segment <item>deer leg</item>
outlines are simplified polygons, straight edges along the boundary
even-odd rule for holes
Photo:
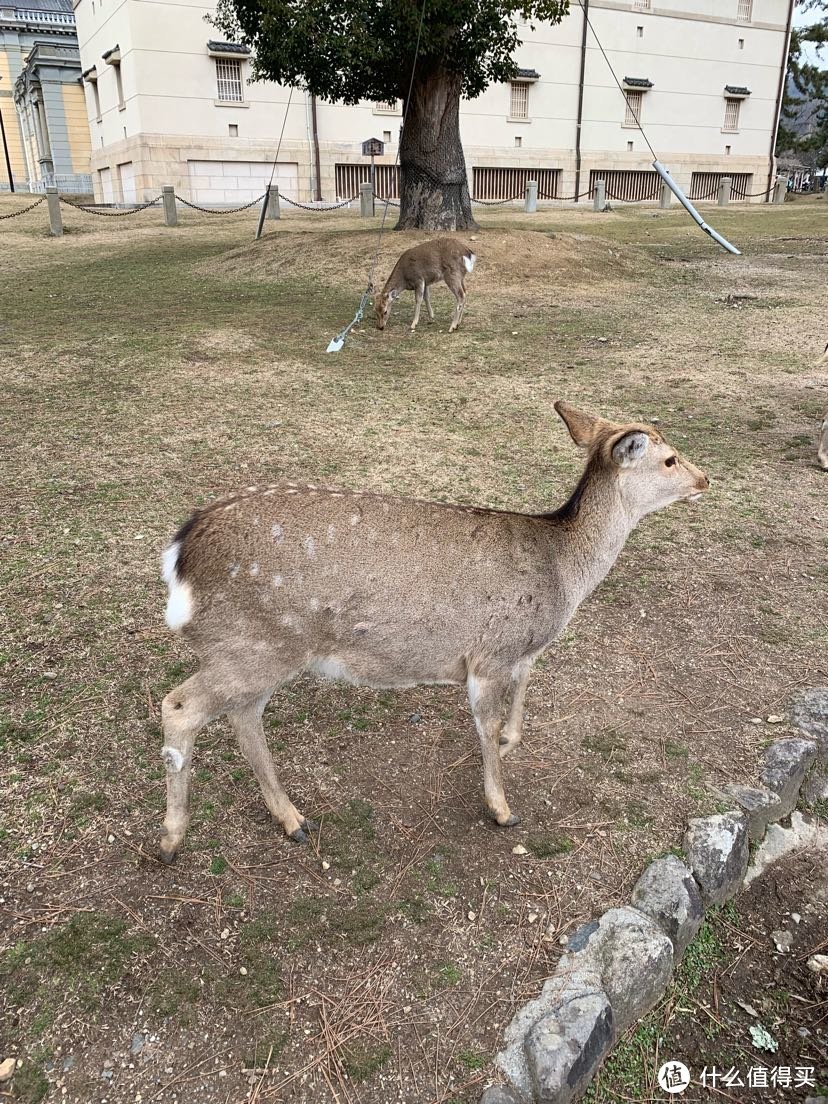
[[[200,674],[196,674],[165,696],[161,706],[163,741],[161,755],[166,767],[167,804],[160,849],[161,858],[168,864],[174,861],[184,840],[189,823],[189,809],[192,755],[196,736],[199,730],[220,712],[213,696],[207,691]]]
[[[279,822],[287,835],[296,842],[306,843],[308,839],[306,831],[317,827],[299,812],[290,800],[280,782],[267,744],[262,721],[264,709],[273,691],[269,690],[255,701],[227,713],[227,717],[236,736],[241,750],[256,775],[266,804],[273,818]]]
[[[513,674],[514,678],[510,711],[502,733],[499,739],[499,754],[502,759],[522,743],[522,732],[524,716],[525,697],[532,668],[531,662],[525,661],[517,665]]]
[[[427,309],[428,310],[429,322],[433,322],[434,318],[434,312],[430,298],[428,285],[425,285],[424,292],[424,298]]]
[[[455,298],[456,302],[455,309],[449,329],[450,333],[455,331],[458,327],[464,310],[465,300],[465,292],[462,280],[459,275],[448,275],[446,279],[446,283]]]
[[[415,311],[413,320],[411,326],[411,332],[415,331],[419,321],[420,312],[425,291],[425,283],[423,279],[419,279],[415,289]]]
[[[505,795],[502,778],[502,766],[498,746],[510,683],[500,678],[488,678],[470,674],[467,681],[467,689],[481,744],[485,801],[492,815],[499,825],[507,827],[519,824],[521,819],[511,812]]]

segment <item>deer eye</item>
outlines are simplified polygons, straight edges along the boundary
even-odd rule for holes
[[[677,458],[674,454],[674,456],[668,457],[665,461],[665,466],[670,467],[674,466],[677,462]]]

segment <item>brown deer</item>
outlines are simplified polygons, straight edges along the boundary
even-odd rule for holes
[[[459,325],[465,309],[465,275],[473,270],[477,256],[470,247],[455,238],[443,237],[410,248],[400,256],[383,288],[374,301],[378,329],[384,330],[394,302],[403,291],[411,290],[415,291],[415,312],[411,327],[412,332],[417,328],[423,299],[426,304],[430,322],[435,318],[429,295],[429,286],[443,280],[455,297],[456,305],[449,332],[455,331]]]
[[[465,685],[481,743],[485,802],[499,826],[518,824],[504,793],[500,758],[520,743],[526,687],[534,660],[560,636],[577,608],[609,571],[641,517],[681,499],[694,499],[710,486],[705,475],[676,452],[654,428],[636,423],[618,425],[560,402],[554,404],[576,444],[587,450],[586,468],[566,505],[548,514],[530,514],[291,484],[249,489],[196,512],[180,530],[163,556],[163,575],[170,588],[165,620],[191,644],[200,661],[199,671],[163,698],[162,719],[168,796],[161,856],[171,862],[183,842],[187,826],[192,754],[196,733],[213,718],[226,715],[259,782],[269,811],[294,841],[305,842],[311,825],[281,787],[265,738],[261,715],[275,689],[302,671],[381,689],[445,683]]]

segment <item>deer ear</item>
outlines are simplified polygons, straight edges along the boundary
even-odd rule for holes
[[[395,288],[390,292],[390,296],[391,300],[396,300],[400,294],[400,290]]]
[[[566,425],[574,442],[580,447],[588,448],[594,441],[598,428],[607,424],[604,419],[582,411],[567,403],[559,400],[554,403],[554,408]]]
[[[612,447],[612,459],[620,468],[628,468],[637,465],[649,450],[650,440],[647,434],[641,431],[631,431],[620,438]]]

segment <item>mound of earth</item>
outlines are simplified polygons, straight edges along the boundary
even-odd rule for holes
[[[631,276],[653,261],[643,251],[591,236],[508,229],[483,229],[460,236],[478,252],[478,262],[468,286],[487,294],[520,287],[528,281],[548,281],[572,287]],[[247,280],[299,281],[307,279],[324,285],[365,284],[376,248],[376,228],[361,231],[277,231],[256,244],[246,245],[214,258],[201,267],[204,274]],[[400,253],[413,245],[439,236],[424,232],[388,232],[382,238],[374,284],[382,285]]]

